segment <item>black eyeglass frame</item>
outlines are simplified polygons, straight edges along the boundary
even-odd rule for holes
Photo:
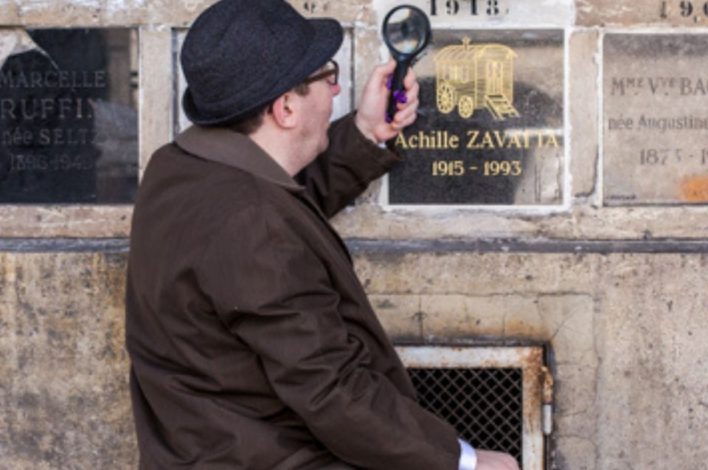
[[[334,65],[334,69],[328,69],[309,77],[302,82],[304,84],[310,84],[323,79],[333,76],[335,78],[332,80],[327,79],[327,83],[335,87],[338,83],[339,77],[339,71],[340,71],[338,63],[333,59],[331,59],[327,62]]]

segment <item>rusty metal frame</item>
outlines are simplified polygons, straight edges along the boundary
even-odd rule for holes
[[[523,395],[522,400],[522,469],[527,470],[544,470],[543,401],[543,389],[544,379],[547,370],[543,363],[543,347],[457,347],[435,346],[400,346],[395,348],[405,366],[411,368],[522,368]]]

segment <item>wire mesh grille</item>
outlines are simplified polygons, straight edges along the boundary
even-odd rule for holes
[[[456,428],[461,437],[479,448],[508,452],[521,463],[522,451],[522,393],[523,385],[521,368],[494,368],[474,369],[452,368],[409,368],[408,370],[418,394],[418,401],[425,408],[448,422]]]

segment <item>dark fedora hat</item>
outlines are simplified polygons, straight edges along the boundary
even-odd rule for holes
[[[195,20],[185,39],[181,54],[181,63],[188,87],[183,97],[183,107],[190,120],[198,125],[215,125],[236,121],[280,96],[300,83],[329,60],[339,50],[343,37],[341,25],[333,19],[306,19],[283,0],[221,0],[207,9]]]

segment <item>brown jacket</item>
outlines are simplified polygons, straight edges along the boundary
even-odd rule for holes
[[[301,187],[249,138],[225,129],[190,128],[154,154],[145,173],[137,199],[132,228],[127,291],[127,344],[132,363],[131,391],[143,469],[313,469],[354,467],[387,470],[457,470],[459,449],[454,429],[417,406],[411,382],[375,315],[354,272],[347,249],[327,220],[397,162],[396,156],[373,145],[358,132],[349,117],[330,128],[331,149],[304,171]]]

